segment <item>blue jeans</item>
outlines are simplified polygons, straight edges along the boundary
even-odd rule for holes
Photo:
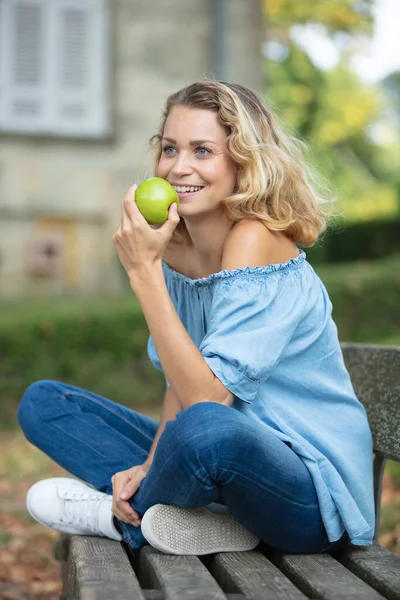
[[[347,534],[334,544],[328,541],[321,517],[314,485],[306,467],[299,457],[258,420],[250,418],[233,408],[210,402],[197,404],[177,414],[176,419],[167,423],[158,443],[152,465],[130,504],[141,516],[152,505],[159,503],[189,508],[203,507],[215,502],[225,504],[233,515],[250,531],[275,550],[292,553],[317,553],[338,548],[347,543]],[[115,473],[143,463],[147,457],[158,426],[157,421],[86,390],[51,380],[34,382],[26,391],[18,408],[19,423],[28,440],[69,472],[106,494],[112,494],[111,476]],[[118,521],[124,539],[133,549],[147,544],[139,527]]]

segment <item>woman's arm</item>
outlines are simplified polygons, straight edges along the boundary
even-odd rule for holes
[[[155,264],[143,264],[130,279],[131,286],[140,304],[156,349],[164,373],[175,393],[182,408],[188,408],[192,405],[201,402],[208,401],[231,405],[233,400],[233,395],[214,374],[187,332],[180,319],[170,298],[163,274],[161,261]]]
[[[201,353],[191,339],[178,316],[169,296],[162,269],[162,258],[166,248],[179,221],[176,204],[171,205],[168,220],[157,229],[152,229],[141,214],[135,202],[135,188],[131,188],[121,206],[122,217],[120,227],[112,238],[122,264],[126,271],[132,288],[140,303],[151,334],[165,375],[183,408],[187,408],[199,402],[212,401],[230,405],[233,400],[233,395],[213,373]]]

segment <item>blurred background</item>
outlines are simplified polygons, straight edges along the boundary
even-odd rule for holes
[[[56,379],[85,388],[158,417],[164,390],[164,377],[152,367],[146,353],[148,330],[110,239],[120,222],[120,203],[130,185],[153,174],[153,157],[147,142],[157,129],[166,95],[196,80],[211,77],[242,83],[261,93],[289,132],[309,143],[308,158],[328,181],[337,200],[328,233],[306,254],[329,290],[341,340],[400,345],[400,41],[398,33],[400,2],[391,0],[145,0],[0,0],[0,598],[53,600],[60,592],[58,564],[52,558],[52,543],[57,536],[33,522],[25,513],[25,494],[30,485],[39,478],[63,474],[62,470],[24,440],[16,422],[16,407],[25,388],[37,379]],[[400,469],[389,461],[385,475],[380,542],[400,555]]]

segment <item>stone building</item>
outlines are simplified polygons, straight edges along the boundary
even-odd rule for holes
[[[0,298],[69,293],[87,294],[117,292],[123,285],[123,275],[111,239],[120,222],[120,203],[130,185],[152,174],[152,156],[147,142],[157,127],[165,98],[170,93],[195,80],[215,76],[243,83],[261,92],[263,86],[261,47],[263,33],[262,0],[0,0]]]

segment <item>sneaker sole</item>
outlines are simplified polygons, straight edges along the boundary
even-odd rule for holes
[[[142,519],[141,525],[142,533],[151,546],[165,553],[181,555],[202,555],[223,552],[248,551],[253,549],[259,544],[259,539],[242,526],[230,513],[220,514],[214,513],[205,508],[195,509],[187,509],[174,506],[157,504],[146,511]]]

